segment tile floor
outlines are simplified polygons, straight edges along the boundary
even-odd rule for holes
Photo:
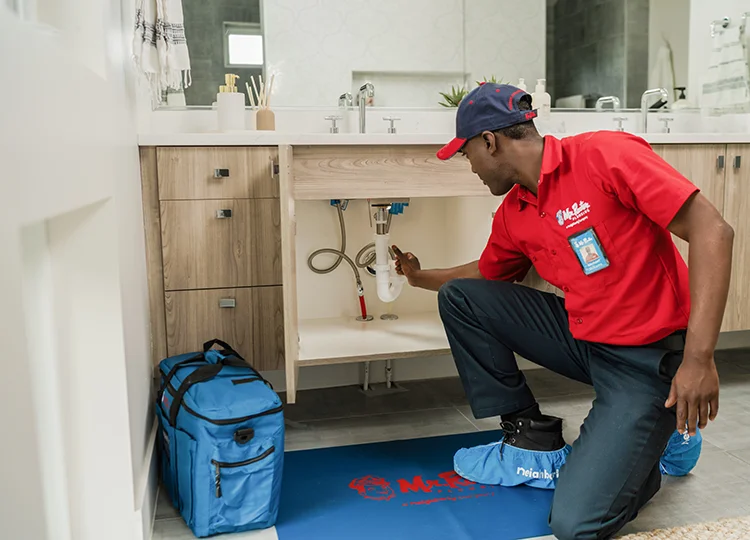
[[[458,378],[402,383],[403,392],[377,397],[367,397],[356,387],[325,389],[301,392],[297,405],[287,407],[287,450],[296,450],[497,429],[497,420],[473,420]],[[750,514],[750,349],[716,353],[722,388],[719,418],[704,431],[704,450],[698,465],[690,476],[683,478],[666,478],[662,489],[636,520],[627,526],[622,534]],[[565,418],[565,439],[571,443],[577,437],[579,428],[590,407],[594,395],[587,386],[563,378],[545,370],[532,370],[526,373],[530,385],[545,412]],[[193,537],[164,497],[160,497],[152,540],[189,540]],[[232,536],[230,540],[276,540],[276,534],[268,532]]]

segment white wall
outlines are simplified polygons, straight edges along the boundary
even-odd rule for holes
[[[399,0],[333,0],[325,2],[290,0],[267,0],[262,3],[267,73],[277,73],[274,100],[277,106],[320,106],[335,105],[340,94],[357,90],[364,80],[371,80],[376,86],[375,104],[385,106],[436,107],[441,98],[438,93],[461,81],[465,72],[471,85],[483,76],[495,75],[514,82],[520,77],[531,79],[545,76],[545,0],[524,2],[523,10],[512,0],[413,0],[406,2]]]
[[[128,80],[127,28],[132,27],[132,3],[128,0],[36,0],[41,18],[54,28],[44,28],[33,22],[23,22],[0,6],[0,50],[13,52],[1,56],[0,68],[6,81],[20,81],[0,87],[1,114],[0,249],[4,255],[0,295],[0,322],[5,338],[5,374],[0,380],[0,411],[5,440],[14,444],[3,445],[0,532],[1,538],[67,539],[130,539],[144,536],[143,525],[135,511],[140,503],[150,428],[150,371],[147,297],[136,139]]]
[[[666,38],[672,48],[675,77],[675,87],[688,86],[688,80],[690,19],[690,0],[650,0],[649,23],[649,76],[655,64],[658,51]],[[649,89],[656,85],[649,79]],[[692,95],[693,91],[689,91],[688,98]],[[675,99],[680,96],[676,93]]]
[[[709,26],[712,21],[721,19],[725,16],[731,17],[733,26],[740,24],[742,12],[750,11],[750,0],[691,0],[690,17],[689,85],[694,90],[690,93],[695,97],[699,97],[710,57],[711,45],[711,39]],[[695,99],[694,104],[699,105],[699,99]]]

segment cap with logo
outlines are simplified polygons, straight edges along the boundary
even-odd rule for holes
[[[442,160],[449,159],[462,149],[468,140],[486,131],[495,131],[532,120],[538,115],[536,110],[523,110],[519,109],[519,104],[526,96],[530,100],[531,96],[525,91],[513,86],[493,83],[483,83],[465,96],[459,105],[456,118],[456,137],[437,152],[437,157]]]

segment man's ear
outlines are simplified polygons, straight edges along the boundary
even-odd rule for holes
[[[485,144],[487,150],[490,154],[494,154],[497,149],[497,141],[496,137],[494,133],[490,131],[485,131],[482,133],[482,137]]]

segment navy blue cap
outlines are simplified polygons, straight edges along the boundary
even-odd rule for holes
[[[509,85],[490,83],[483,83],[465,96],[459,105],[456,118],[456,137],[436,154],[441,161],[449,159],[462,149],[468,140],[486,131],[494,131],[529,121],[537,116],[537,111],[531,110],[521,110],[519,106],[520,100],[529,94],[519,88]]]

